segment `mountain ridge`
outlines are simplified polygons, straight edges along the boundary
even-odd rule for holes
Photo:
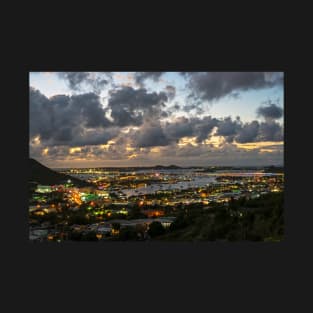
[[[30,169],[29,177],[29,181],[32,182],[37,182],[38,184],[47,185],[53,185],[64,184],[67,180],[71,180],[71,181],[75,186],[79,187],[83,187],[92,186],[92,184],[79,179],[72,176],[61,173],[59,173],[45,166],[36,160],[32,158],[29,158],[29,171]]]

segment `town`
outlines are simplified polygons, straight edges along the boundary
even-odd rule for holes
[[[191,168],[185,169],[178,168],[164,169],[160,168],[148,169],[115,169],[95,168],[93,169],[74,169],[58,170],[62,174],[87,182],[86,186],[77,187],[70,178],[60,184],[54,185],[43,185],[36,182],[30,182],[29,216],[29,240],[34,241],[51,241],[60,242],[70,240],[102,241],[123,240],[134,240],[143,241],[156,239],[160,240],[174,229],[175,221],[185,211],[204,212],[213,212],[215,207],[229,208],[230,204],[243,199],[248,200],[257,199],[267,194],[283,193],[284,184],[284,176],[282,172],[274,173],[267,172],[263,169],[253,170],[242,170]]]

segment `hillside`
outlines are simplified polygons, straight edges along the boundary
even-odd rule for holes
[[[63,184],[64,183],[68,180],[70,179],[73,184],[78,187],[92,186],[90,185],[93,185],[89,183],[73,177],[71,176],[56,172],[45,166],[40,163],[34,159],[30,158],[29,161],[29,168],[30,172],[29,181],[32,182],[36,182],[40,184],[47,185]]]
[[[157,240],[178,241],[191,241],[195,240],[210,241],[220,240],[233,241],[240,241],[244,240],[257,241],[281,241],[284,237],[284,221],[283,198],[283,193],[269,193],[256,199],[246,200],[243,198],[238,200],[234,200],[226,207],[219,204],[207,211],[203,211],[194,204],[192,209],[186,210],[179,215],[170,227],[167,233],[157,238]]]

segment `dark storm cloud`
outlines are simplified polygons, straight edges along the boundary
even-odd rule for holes
[[[242,143],[254,142],[256,139],[258,135],[260,126],[259,125],[258,121],[254,121],[250,123],[245,123],[238,132],[238,133],[235,139],[236,139],[237,142]]]
[[[155,82],[157,82],[163,74],[165,72],[136,72],[135,75],[135,79],[136,83],[142,86],[144,82],[146,79],[150,79],[154,81]]]
[[[185,100],[185,104],[182,106],[182,110],[188,113],[193,110],[195,110],[197,114],[201,114],[204,113],[203,104],[203,100],[201,99],[192,91],[186,98]]]
[[[243,124],[238,130],[236,135],[235,140],[240,143],[256,142],[263,141],[283,141],[283,126],[278,123],[274,121],[268,121],[260,123],[257,121],[251,121],[253,122]]]
[[[160,114],[160,116],[161,118],[165,118],[169,116],[169,113],[165,112],[167,111],[162,111]]]
[[[134,147],[141,148],[160,146],[166,146],[170,143],[168,139],[165,135],[162,128],[159,124],[154,124],[156,125],[143,125],[140,130],[137,131],[134,135],[134,139],[133,141]]]
[[[123,160],[134,156],[135,160],[142,160],[149,157],[149,152],[152,156],[187,158],[189,163],[189,157],[203,159],[215,156],[223,160],[228,149],[234,149],[228,153],[243,153],[241,149],[235,148],[234,142],[243,143],[266,141],[278,142],[283,140],[283,126],[273,119],[266,118],[264,122],[254,121],[245,124],[238,118],[226,117],[222,119],[210,116],[198,117],[179,117],[162,121],[162,118],[167,117],[164,104],[168,98],[167,93],[150,93],[145,89],[134,89],[130,87],[124,87],[110,92],[107,107],[103,108],[98,95],[90,93],[71,96],[59,95],[48,98],[35,89],[30,88],[30,154],[34,157],[53,160],[73,160],[78,158],[87,159],[97,158],[103,160]],[[224,137],[225,141],[221,141],[217,149],[215,142],[212,146],[203,143],[206,139],[210,139],[213,134]],[[195,137],[198,145],[193,144],[177,145],[180,139],[185,137]],[[126,135],[122,126],[140,126],[139,130],[130,127]],[[112,139],[116,142],[104,147],[98,145],[105,144]],[[162,147],[155,151],[150,151],[151,147]],[[111,114],[112,121],[108,119],[105,114]],[[40,144],[35,138],[40,135]],[[79,146],[81,150],[69,148]]]
[[[174,106],[173,107],[174,110],[176,111],[180,110],[180,107],[178,103],[176,102]]]
[[[264,122],[260,124],[259,136],[259,140],[262,141],[282,141],[284,136],[283,135],[283,130],[281,126],[281,125],[276,122],[272,121],[267,121],[269,122]]]
[[[172,122],[167,122],[165,126],[165,130],[164,130],[168,137],[173,141],[177,141],[181,138],[184,137],[193,136],[194,132],[193,125],[188,118],[184,117],[181,117],[176,119],[176,121]]]
[[[68,96],[60,95],[48,98],[43,95],[37,90],[30,88],[29,100],[30,116],[30,137],[32,138],[39,135],[41,140],[50,145],[63,145],[65,144],[70,146],[82,143],[82,144],[106,143],[108,139],[112,138],[114,132],[111,128],[112,124],[105,116],[105,110],[103,109],[98,96],[92,93],[73,96]],[[91,134],[86,130],[91,129],[98,129],[96,133]]]
[[[195,118],[190,121],[195,124],[194,129],[194,134],[197,138],[196,137],[197,142],[200,142],[206,139],[207,139],[208,135],[214,130],[212,129],[218,125],[218,119],[214,118],[213,118],[210,116],[206,116],[201,119]]]
[[[217,127],[218,127],[216,135],[221,136],[227,137],[230,136],[235,135],[241,128],[240,120],[239,119],[233,120],[229,117],[226,117],[218,122]]]
[[[266,119],[278,119],[282,117],[283,115],[283,109],[275,104],[273,103],[270,104],[266,106],[263,106],[259,107],[257,111],[258,116],[264,117]]]
[[[191,118],[181,117],[172,122],[167,122],[164,126],[164,133],[168,139],[169,142],[177,142],[184,137],[196,137],[196,141],[199,143],[213,136],[213,130],[216,129],[215,135],[224,137],[227,143],[231,143],[235,141],[242,143],[265,141],[283,141],[283,129],[281,125],[272,121],[268,121],[261,123],[257,121],[253,121],[249,123],[242,123],[239,117],[235,119],[228,117],[221,119],[213,118],[210,116],[206,116],[202,118],[195,117]]]
[[[253,122],[243,124],[239,118],[233,120],[229,117],[219,121],[217,130],[216,135],[223,136],[229,144],[235,140],[240,143],[256,142],[265,141],[283,141],[283,128],[280,124],[270,120],[260,123],[257,121],[251,121]]]
[[[54,141],[59,143],[70,142],[72,139],[72,132],[71,128],[67,127],[64,127],[64,128],[57,132],[56,133],[54,137]]]
[[[93,93],[86,94],[78,95],[71,97],[71,103],[73,110],[79,110],[80,116],[85,119],[85,127],[104,127],[110,125],[109,120],[105,116],[105,112],[100,101],[100,97]]]
[[[133,87],[123,87],[123,88],[110,92],[110,97],[108,103],[108,108],[111,109],[111,116],[113,119],[115,124],[119,126],[127,126],[129,125],[138,126],[142,124],[145,118],[159,118],[161,112],[161,108],[165,106],[164,103],[168,99],[167,95],[163,92],[158,93],[154,92],[150,93],[144,88],[136,89],[131,88]]]
[[[50,138],[53,132],[53,127],[51,118],[53,114],[53,108],[49,104],[49,99],[42,94],[37,90],[30,88],[29,100],[30,126],[29,130],[31,138],[36,135],[40,134],[41,138],[44,140]]]
[[[214,127],[218,125],[218,120],[209,116],[201,118],[191,118],[181,117],[177,118],[174,122],[168,122],[165,124],[164,131],[170,140],[170,141],[174,141],[178,142],[181,138],[186,137],[196,137],[197,142],[201,142],[201,141],[205,140],[212,131]]]
[[[78,90],[79,89],[81,84],[87,80],[89,76],[89,73],[87,72],[62,72],[58,73],[61,78],[64,78],[67,82],[70,88],[74,90]]]
[[[175,98],[176,92],[176,88],[174,86],[168,85],[167,85],[165,89],[166,92],[168,96],[169,100],[171,100]]]
[[[194,118],[178,117],[175,121],[171,122],[167,122],[164,127],[164,132],[171,142],[178,142],[181,138],[186,137],[192,137],[196,136],[198,142],[200,142],[205,139],[206,139],[208,135],[213,129],[217,124],[217,120],[213,119],[209,116],[202,119],[198,118]]]
[[[111,73],[107,72],[99,72],[95,73],[91,72],[59,72],[58,75],[66,81],[70,89],[74,91],[80,91],[84,83],[86,85],[92,88],[93,92],[98,93],[96,94],[100,93],[103,88],[112,80],[112,76]]]
[[[75,137],[74,138],[68,145],[73,146],[96,145],[105,144],[110,140],[117,136],[118,135],[120,130],[117,128],[112,128],[104,129],[98,129],[85,132],[84,132]]]
[[[34,158],[38,159],[42,157],[42,147],[40,146],[38,146],[31,144],[29,146],[29,155]]]
[[[69,154],[69,147],[65,146],[52,146],[54,147],[49,147],[49,149],[48,153],[47,158],[53,159],[60,158],[66,158]]]
[[[189,85],[192,91],[191,97],[209,101],[216,100],[228,95],[238,96],[238,92],[253,89],[259,89],[276,86],[283,83],[283,73],[248,72],[192,72],[185,75],[189,80]]]

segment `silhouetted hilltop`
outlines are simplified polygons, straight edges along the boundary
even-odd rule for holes
[[[284,173],[284,167],[282,166],[268,166],[270,167],[265,167],[265,171],[267,172],[274,173]]]
[[[181,169],[181,167],[174,165],[165,166],[159,165],[155,165],[157,166],[151,168],[156,169]]]
[[[30,174],[29,181],[32,182],[37,182],[38,184],[49,185],[54,185],[63,184],[66,182],[70,179],[73,184],[78,187],[80,187],[91,186],[92,184],[81,180],[71,176],[56,172],[45,166],[40,163],[34,159],[30,158],[29,161],[29,166]]]

